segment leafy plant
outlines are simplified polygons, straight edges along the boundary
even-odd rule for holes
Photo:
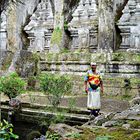
[[[59,105],[61,99],[64,95],[65,94],[70,92],[72,88],[72,84],[70,78],[68,76],[52,74],[45,74],[41,76],[40,80],[41,80],[40,82],[41,88],[45,93],[49,95],[48,97],[51,104],[52,105],[56,107],[58,105]]]
[[[114,53],[113,56],[112,60],[115,61],[124,61],[125,59],[123,54],[121,53]]]
[[[20,94],[24,92],[24,88],[26,83],[25,82],[25,81],[20,78],[17,74],[18,73],[11,73],[10,75],[2,76],[0,79],[0,92],[2,92],[6,95],[11,99],[12,98],[14,98]]]
[[[10,140],[11,138],[16,139],[20,138],[19,137],[19,136],[13,133],[13,125],[8,123],[7,121],[3,120],[4,121],[0,123],[0,140]]]
[[[95,139],[97,140],[110,140],[114,137],[110,136],[100,136]]]
[[[72,133],[67,135],[66,136],[66,137],[74,139],[74,138],[79,139],[81,136],[81,134],[77,133]]]
[[[60,138],[59,134],[50,132],[51,131],[47,131],[46,136],[47,140],[60,140]]]
[[[64,21],[64,29],[67,30],[68,30],[68,22],[66,21]]]

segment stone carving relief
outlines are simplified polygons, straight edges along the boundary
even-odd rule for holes
[[[7,46],[7,31],[6,27],[7,21],[6,14],[4,11],[1,15],[1,19],[2,21],[0,27],[1,27],[0,30],[0,50],[6,50]]]
[[[92,51],[97,48],[97,23],[98,19],[97,14],[97,7],[96,0],[80,0],[79,4],[77,8],[72,15],[73,17],[72,21],[69,24],[69,30],[71,33],[72,41],[72,45],[71,49],[73,50],[80,49],[84,50],[88,50]]]
[[[129,51],[140,51],[140,31],[139,33],[140,29],[140,1],[138,0],[129,0],[124,10],[123,9],[123,14],[119,21],[118,25],[121,31],[122,41],[120,48],[121,49],[127,49]]]
[[[41,52],[45,50],[49,50],[50,44],[51,35],[53,31],[54,19],[50,2],[50,0],[40,0],[42,1],[38,4],[37,9],[33,14],[30,19],[31,20],[27,26],[25,26],[24,30],[28,33],[30,41],[30,45],[28,50],[33,51],[37,51]]]

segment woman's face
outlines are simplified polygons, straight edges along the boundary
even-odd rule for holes
[[[91,69],[95,71],[97,66],[95,65],[91,65]]]

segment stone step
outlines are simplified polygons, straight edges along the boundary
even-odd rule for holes
[[[53,117],[54,116],[60,116],[64,117],[64,122],[68,123],[72,123],[81,125],[88,121],[90,119],[89,116],[90,115],[81,114],[82,112],[79,114],[79,111],[78,114],[69,112],[70,113],[65,112],[61,111],[63,112],[55,112],[42,109],[37,109],[30,107],[32,108],[22,107],[22,109],[20,113],[15,116],[16,117],[16,121],[24,121],[32,123],[30,122],[36,122],[36,123],[44,119],[49,119]],[[5,116],[8,111],[9,107],[10,106],[4,105],[2,105],[1,108],[2,114],[4,113]]]
[[[85,108],[77,107],[71,108],[67,106],[58,106],[57,109],[57,111],[70,113],[77,114],[89,115],[90,113],[90,111]],[[22,108],[27,109],[25,108],[29,109],[28,108],[35,110],[38,110],[36,109],[41,110],[51,111],[51,110],[55,108],[51,105],[43,105],[35,103],[33,104],[27,103],[23,102],[25,103],[21,103]],[[1,106],[4,110],[4,108],[7,109],[8,107],[8,102],[3,102],[2,100],[1,105]]]

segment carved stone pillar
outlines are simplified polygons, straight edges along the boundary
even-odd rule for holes
[[[0,50],[6,50],[7,46],[7,33],[6,24],[7,22],[6,17],[6,13],[2,13],[1,16],[1,21],[2,21],[0,25]]]

